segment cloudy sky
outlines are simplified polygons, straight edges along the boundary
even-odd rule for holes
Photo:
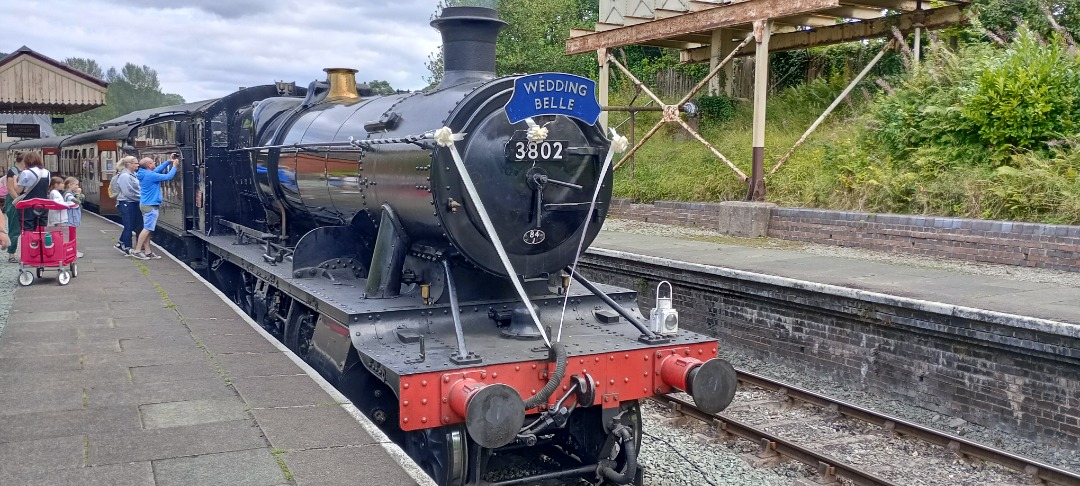
[[[279,80],[294,81],[301,86],[325,77],[323,67],[347,67],[358,69],[357,81],[386,80],[396,89],[420,89],[428,84],[422,79],[429,74],[424,63],[441,43],[437,32],[428,25],[439,0],[186,0],[181,2],[153,0],[51,0],[47,2],[17,1],[5,2],[0,20],[0,52],[10,53],[24,45],[59,62],[71,56],[94,59],[106,70],[130,62],[156,69],[163,92],[180,94],[188,101],[216,98],[244,86],[269,84]]]

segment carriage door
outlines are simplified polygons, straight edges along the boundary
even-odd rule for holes
[[[202,136],[204,128],[204,120],[200,118],[192,124],[193,133],[188,136],[188,148],[184,152],[184,157],[192,161],[194,177],[194,212],[196,219],[192,229],[205,234],[206,228],[206,209],[207,203],[206,196],[207,192],[206,181],[206,165],[204,141]]]
[[[89,200],[98,200],[100,215],[118,215],[116,200],[108,196],[108,187],[115,172],[117,160],[117,140],[103,140],[97,142],[98,159],[99,183],[92,184],[92,188],[82,187]]]

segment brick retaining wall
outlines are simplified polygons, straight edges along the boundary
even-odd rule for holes
[[[974,261],[1046,268],[1080,272],[1080,226],[1075,226],[924,216],[885,214],[794,208],[772,208],[767,233],[769,237],[815,243]],[[720,213],[720,203],[689,203],[669,201],[659,201],[653,204],[638,204],[618,199],[612,201],[609,217],[632,220],[695,227],[724,231],[718,217]]]
[[[995,429],[1045,443],[1080,444],[1080,330],[1061,327],[1047,321],[988,314],[960,308],[939,309],[930,304],[875,294],[871,298],[852,290],[792,281],[770,276],[746,276],[741,272],[719,268],[706,273],[675,262],[638,262],[589,251],[583,259],[582,273],[595,281],[636,289],[643,314],[648,315],[658,280],[670,280],[674,289],[674,302],[684,328],[718,337],[724,348],[860,387],[866,390]]]

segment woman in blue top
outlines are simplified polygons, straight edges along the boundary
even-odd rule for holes
[[[173,153],[163,165],[157,167],[155,161],[148,157],[142,159],[136,176],[140,183],[140,208],[143,214],[143,229],[140,233],[131,256],[139,260],[158,259],[162,257],[150,251],[151,235],[155,228],[162,199],[160,186],[161,182],[170,180],[175,176],[180,160],[179,154]]]

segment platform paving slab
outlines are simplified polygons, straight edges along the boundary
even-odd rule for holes
[[[379,446],[342,447],[323,449],[311,449],[299,451],[288,451],[279,455],[286,464],[298,486],[318,485],[323,486],[389,485],[400,486],[417,485],[416,481],[393,463],[393,460],[376,449]],[[336,474],[333,470],[342,464],[348,464],[352,466],[348,474]]]
[[[51,387],[63,387],[69,385],[81,387],[109,384],[120,384],[129,382],[129,377],[125,368],[115,367],[117,368],[103,368],[50,371],[29,370],[22,374],[0,374],[0,389],[7,393],[17,390],[24,390],[41,389]]]
[[[209,318],[185,318],[185,324],[192,334],[199,336],[222,334],[240,334],[253,333],[257,334],[247,323],[239,319],[219,317],[213,317]]]
[[[94,433],[88,434],[89,449],[87,456],[87,465],[94,465],[135,462],[250,449],[267,447],[267,443],[261,431],[252,419],[156,429],[145,429],[132,432]]]
[[[300,375],[304,372],[289,360],[273,353],[236,353],[215,356],[215,359],[226,372],[230,379],[246,377],[291,376]]]
[[[222,377],[209,361],[202,361],[157,365],[134,366],[126,368],[130,374],[130,383],[135,384],[166,383],[189,380],[211,380]]]
[[[204,399],[141,405],[138,407],[142,421],[143,429],[156,429],[242,420],[247,420],[252,418],[244,403],[237,398],[220,398],[218,399]]]
[[[150,403],[162,403],[209,398],[226,398],[236,396],[236,392],[220,378],[200,379],[161,383],[128,384],[95,386],[86,389],[86,403],[90,406],[100,407],[130,405],[140,405]]]
[[[376,442],[362,433],[361,426],[344,410],[336,406],[315,406],[262,409],[251,410],[264,431],[268,440],[274,448],[291,451],[342,446],[372,445]]]
[[[14,387],[8,392],[0,394],[0,416],[7,415],[18,415],[30,413],[75,410],[85,408],[85,398],[83,386],[69,384],[61,385],[34,387],[27,386],[20,383],[19,387]]]
[[[245,377],[233,379],[233,384],[240,395],[252,408],[295,407],[300,406],[313,406],[337,403],[328,396],[306,375],[291,375],[289,376]]]
[[[48,278],[18,290],[0,344],[0,486],[15,485],[328,484],[412,484],[416,483],[337,401],[342,397],[328,393],[280,347],[272,344],[242,315],[174,261],[167,259],[140,262],[126,258],[111,249],[115,226],[91,215],[80,229],[81,248],[88,256],[80,262],[80,275],[64,288]],[[296,467],[304,470],[304,480],[286,478],[286,455],[295,452]],[[348,444],[374,444],[362,449],[365,454],[340,456]],[[309,449],[292,451],[274,448],[267,436],[280,443]],[[314,463],[325,470],[304,469]]]
[[[211,354],[216,355],[239,353],[280,353],[279,349],[267,341],[263,336],[253,333],[246,333],[242,334],[218,334],[201,342]]]
[[[158,460],[153,461],[153,471],[157,486],[225,485],[234,486],[266,486],[291,484],[284,472],[269,448],[253,449]]]
[[[49,360],[43,361],[37,358],[30,357],[18,358],[6,358],[0,357],[0,370],[15,376],[19,373],[30,371],[44,372],[77,370],[82,368],[81,355],[75,354],[63,355],[52,356]]]
[[[138,408],[134,406],[117,406],[119,407],[83,408],[63,411],[43,412],[30,412],[13,415],[0,415],[0,443],[17,442],[85,435],[89,433],[106,432],[135,431],[143,427]]]
[[[82,367],[88,369],[96,367],[110,367],[114,366],[129,367],[199,362],[209,360],[204,350],[197,348],[193,341],[191,347],[165,347],[155,350],[138,352],[134,351],[119,353],[90,353],[80,355]]]
[[[136,463],[103,465],[70,469],[54,469],[10,468],[6,472],[0,464],[0,484],[17,485],[68,486],[72,485],[87,486],[155,486],[153,469],[150,462],[138,462]]]
[[[11,474],[20,469],[44,469],[51,470],[81,468],[85,466],[87,436],[83,434],[71,436],[2,443],[0,443],[0,467],[0,477]]]

